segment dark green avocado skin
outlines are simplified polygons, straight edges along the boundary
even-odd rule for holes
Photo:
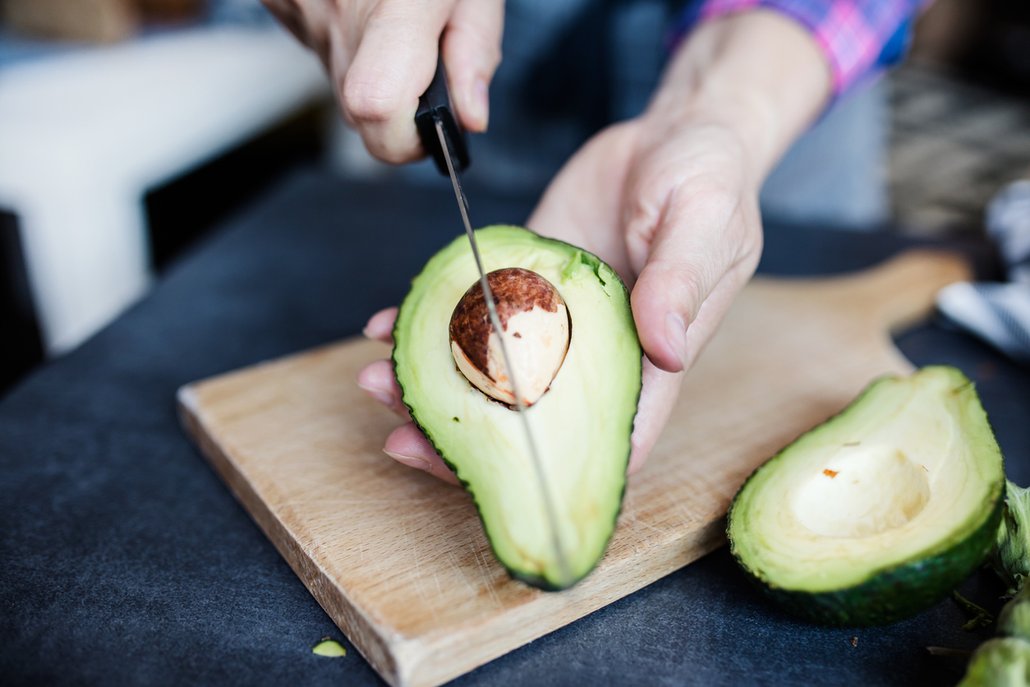
[[[913,615],[942,601],[983,563],[993,546],[1004,508],[1003,492],[998,494],[994,504],[985,504],[992,512],[981,526],[963,541],[934,555],[875,572],[862,584],[834,591],[814,593],[778,588],[746,566],[737,554],[731,540],[730,549],[738,563],[752,581],[773,601],[790,613],[817,624],[852,627],[885,625]]]

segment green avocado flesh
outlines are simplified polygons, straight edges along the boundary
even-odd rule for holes
[[[412,418],[472,495],[496,557],[516,577],[544,589],[565,589],[590,572],[600,559],[613,532],[623,496],[632,429],[641,383],[641,352],[625,286],[614,271],[596,256],[563,242],[543,238],[521,227],[493,226],[475,231],[486,272],[514,266],[534,271],[555,286],[568,307],[572,330],[568,351],[548,391],[526,411],[555,508],[560,542],[569,566],[559,565],[537,476],[517,412],[474,388],[456,367],[451,351],[448,327],[454,306],[479,278],[467,238],[461,235],[429,260],[400,307],[394,331],[394,369]]]
[[[732,554],[753,579],[788,610],[818,622],[845,625],[883,624],[911,615],[940,601],[981,563],[991,548],[1000,518],[1004,488],[1003,459],[972,383],[955,368],[939,366],[925,368],[907,377],[884,377],[874,382],[842,413],[807,432],[757,470],[736,495],[727,520]]]

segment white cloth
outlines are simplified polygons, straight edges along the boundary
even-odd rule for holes
[[[1030,365],[1030,180],[1012,183],[996,196],[987,207],[987,233],[994,241],[1005,264],[1007,281],[998,283],[955,283],[941,290],[937,297],[938,308],[948,318],[1022,363]]]

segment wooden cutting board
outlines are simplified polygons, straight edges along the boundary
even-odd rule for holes
[[[893,346],[888,332],[926,314],[939,287],[969,277],[964,263],[955,256],[922,252],[906,254],[875,269],[850,276],[812,280],[755,279],[739,297],[717,335],[688,376],[669,425],[644,470],[630,478],[618,526],[604,560],[590,576],[571,590],[547,594],[511,580],[493,557],[470,499],[463,491],[399,465],[381,453],[382,442],[399,420],[360,391],[353,381],[363,364],[389,354],[386,345],[360,340],[346,341],[185,386],[178,395],[183,423],[224,480],[330,616],[386,681],[393,685],[438,685],[620,598],[693,561],[723,543],[724,514],[737,488],[755,467],[802,432],[842,409],[875,376],[912,369]]]

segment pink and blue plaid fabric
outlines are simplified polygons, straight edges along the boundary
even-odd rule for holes
[[[872,69],[886,66],[899,60],[907,47],[912,23],[925,0],[705,0],[688,10],[682,29],[698,18],[710,18],[745,10],[761,8],[780,12],[793,18],[809,30],[826,55],[831,67],[834,93],[839,95]]]

